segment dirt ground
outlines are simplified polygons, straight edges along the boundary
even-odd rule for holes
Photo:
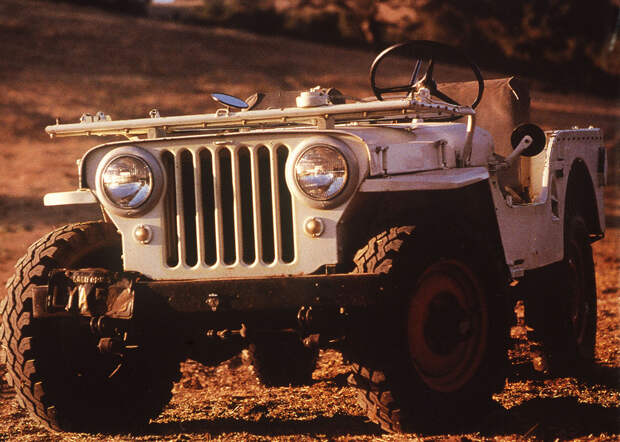
[[[104,110],[116,119],[145,116],[151,108],[158,108],[163,116],[215,110],[207,93],[217,91],[245,97],[257,90],[302,89],[316,85],[335,86],[349,95],[368,96],[367,69],[375,54],[367,51],[326,46],[223,29],[205,28],[143,18],[137,19],[59,4],[25,0],[4,0],[0,4],[0,246],[0,280],[5,281],[28,245],[51,229],[70,222],[100,217],[96,208],[43,208],[41,199],[46,192],[74,190],[77,178],[75,162],[88,148],[104,140],[93,138],[48,140],[42,129],[57,117],[66,122],[76,121],[81,113]],[[618,440],[620,436],[620,253],[620,189],[611,186],[607,192],[607,237],[594,246],[597,274],[599,306],[596,365],[584,379],[536,377],[521,355],[526,346],[522,329],[516,328],[512,371],[504,391],[495,397],[498,409],[468,426],[446,434],[383,435],[354,404],[354,392],[346,386],[347,368],[336,351],[323,351],[311,387],[266,389],[260,385],[240,356],[215,367],[205,367],[190,361],[183,364],[183,378],[176,386],[170,406],[140,434],[102,435],[50,433],[34,422],[17,406],[5,384],[0,384],[0,440],[204,440],[398,440],[419,438],[429,440],[459,438],[463,440],[566,439]],[[548,92],[533,80],[532,120],[547,129],[591,124],[603,128],[610,157],[617,158],[620,147],[620,106],[616,100]],[[610,167],[618,169],[617,159]]]

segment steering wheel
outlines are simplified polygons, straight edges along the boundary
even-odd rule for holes
[[[462,105],[455,100],[438,89],[437,84],[433,77],[435,61],[463,64],[469,67],[475,75],[478,85],[477,97],[469,107],[476,108],[480,102],[483,94],[484,86],[483,78],[477,65],[472,61],[461,51],[451,46],[436,42],[423,40],[415,40],[393,45],[384,50],[376,57],[371,66],[370,73],[370,79],[371,87],[378,100],[383,100],[383,94],[399,92],[405,92],[409,93],[422,87],[427,88],[431,95],[447,103],[455,105]],[[377,68],[388,55],[401,48],[407,48],[415,62],[410,81],[407,85],[399,85],[387,87],[377,87],[375,79]],[[424,61],[430,61],[424,75],[420,76],[420,71]]]

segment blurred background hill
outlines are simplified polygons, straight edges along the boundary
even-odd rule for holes
[[[620,26],[619,0],[572,1],[560,0],[523,0],[519,1],[475,0],[464,1],[460,0],[152,0],[151,11],[156,14],[211,25],[240,28],[264,34],[278,34],[332,44],[380,48],[392,43],[412,39],[425,39],[454,44],[475,55],[475,60],[485,68],[504,70],[540,79],[557,90],[581,90],[606,96],[618,96],[620,92],[620,44],[617,40]],[[148,14],[150,0],[62,0],[74,3],[97,5],[104,8],[137,14]]]
[[[460,0],[205,0],[200,4],[185,0],[186,5],[193,5],[197,17],[207,23],[244,28],[263,33],[277,33],[324,42],[368,46],[376,49],[391,43],[412,39],[427,39],[458,45],[471,54],[475,54],[477,62],[488,68],[497,68],[542,79],[560,89],[582,89],[604,95],[618,95],[620,86],[618,79],[620,72],[620,45],[617,41],[620,20],[618,0],[575,1],[555,0],[525,0],[521,1],[471,0],[464,2]],[[177,1],[182,6],[183,0]]]

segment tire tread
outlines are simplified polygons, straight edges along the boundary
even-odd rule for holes
[[[3,354],[8,384],[14,387],[17,402],[42,424],[47,428],[58,431],[71,430],[75,428],[86,429],[102,429],[94,427],[89,428],[81,422],[71,422],[65,417],[61,416],[48,393],[47,381],[41,377],[43,367],[32,350],[37,346],[36,322],[32,317],[32,302],[29,292],[31,286],[46,283],[49,273],[52,269],[65,266],[84,245],[104,244],[117,235],[116,228],[112,224],[94,221],[67,225],[50,232],[30,246],[24,256],[17,261],[14,274],[7,282],[7,295],[0,303],[0,350]],[[170,367],[170,373],[165,373],[166,379],[158,380],[161,385],[154,387],[159,393],[158,402],[144,406],[147,420],[158,415],[171,398],[172,382],[179,379],[178,365],[161,363]],[[149,394],[150,399],[158,394]],[[160,390],[165,390],[168,394],[163,394]]]

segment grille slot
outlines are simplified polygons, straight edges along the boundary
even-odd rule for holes
[[[201,179],[197,181],[200,183],[202,205],[200,206],[201,212],[199,219],[203,224],[203,238],[201,242],[204,247],[204,263],[210,266],[215,264],[217,260],[215,217],[214,185],[213,174],[213,170],[214,166],[212,154],[209,150],[203,150],[199,152],[200,164],[199,171],[201,174]]]
[[[176,186],[174,164],[174,155],[170,152],[164,152],[162,155],[162,161],[167,178],[167,187],[164,199],[164,217],[165,245],[165,262],[170,267],[174,267],[179,263],[178,248],[178,242],[176,216]]]
[[[260,212],[261,240],[261,255],[263,262],[268,263],[273,262],[275,257],[274,240],[273,232],[274,232],[272,194],[270,151],[265,147],[258,148],[258,167]]]
[[[281,145],[276,148],[260,146],[218,146],[205,148],[169,150],[162,151],[161,157],[168,183],[164,198],[164,230],[165,261],[168,267],[175,267],[179,265],[205,267],[283,263],[292,263],[295,259],[292,198],[286,184],[284,169],[289,152],[288,146]]]
[[[235,226],[234,199],[233,184],[231,155],[228,149],[223,149],[218,152],[219,168],[219,187],[221,214],[221,228],[223,239],[223,261],[227,264],[233,264],[236,257]],[[216,182],[218,177],[216,176]]]
[[[284,262],[289,263],[294,260],[294,238],[292,212],[292,198],[289,190],[286,184],[285,173],[285,167],[288,154],[288,149],[281,145],[277,150],[278,178],[279,199],[280,233],[281,256]]]
[[[242,227],[243,261],[247,264],[254,263],[256,255],[255,250],[256,246],[254,232],[253,204],[252,181],[251,159],[250,150],[243,146],[238,152],[239,188]]]
[[[188,265],[193,266],[197,263],[197,246],[196,213],[195,184],[193,157],[189,151],[185,150],[180,154],[180,159],[182,195],[183,219],[185,247],[185,261]]]

